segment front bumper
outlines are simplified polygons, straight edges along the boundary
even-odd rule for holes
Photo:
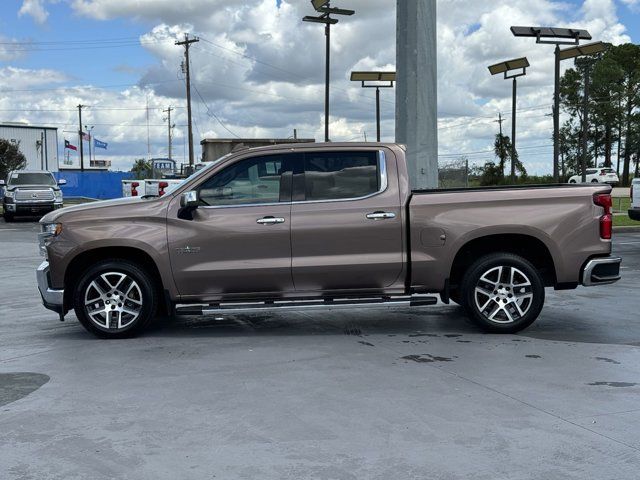
[[[43,301],[43,305],[48,309],[56,312],[62,315],[65,313],[64,308],[64,290],[60,290],[52,289],[50,285],[49,268],[49,264],[46,260],[41,263],[36,272],[38,287]]]
[[[640,208],[635,208],[633,209],[629,209],[628,212],[629,217],[633,220],[640,221]]]
[[[620,267],[622,259],[618,257],[601,257],[589,260],[584,267],[582,277],[582,285],[587,286],[605,285],[614,283],[620,279]]]
[[[16,214],[22,214],[26,215],[35,214],[41,214],[48,213],[52,211],[63,207],[63,202],[57,202],[55,203],[5,203],[3,207],[5,211]]]

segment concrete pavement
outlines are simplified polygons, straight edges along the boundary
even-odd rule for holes
[[[164,322],[140,338],[120,341],[98,341],[84,331],[71,313],[64,324],[40,305],[33,271],[40,261],[36,245],[37,224],[25,222],[7,225],[0,221],[0,479],[445,479],[637,479],[640,462],[640,334],[640,234],[616,234],[615,251],[624,257],[623,280],[614,286],[548,293],[546,308],[537,323],[519,336],[485,335],[467,323],[458,307],[441,305],[421,310],[307,312],[234,316],[221,320],[193,317]]]

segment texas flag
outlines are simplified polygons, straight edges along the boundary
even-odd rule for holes
[[[65,139],[64,142],[64,148],[72,150],[77,151],[77,147],[69,142],[69,141]]]

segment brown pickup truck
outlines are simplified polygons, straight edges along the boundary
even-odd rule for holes
[[[478,325],[488,331],[510,333],[526,328],[539,316],[547,287],[563,290],[618,281],[621,259],[610,256],[612,227],[610,185],[575,185],[417,191],[410,190],[403,146],[392,144],[338,143],[264,147],[234,152],[193,175],[163,197],[121,199],[69,207],[50,213],[42,219],[41,252],[47,257],[36,272],[44,306],[59,313],[61,320],[72,307],[84,328],[101,337],[122,337],[138,333],[158,315],[235,313],[265,309],[354,308],[396,306],[419,307],[436,303],[438,294],[443,302],[458,302]]]

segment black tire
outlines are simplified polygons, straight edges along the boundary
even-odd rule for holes
[[[521,331],[531,325],[538,317],[544,304],[545,294],[544,283],[537,269],[527,260],[517,255],[506,253],[497,253],[480,257],[465,273],[461,288],[461,299],[466,312],[474,323],[487,332],[511,334]]]
[[[574,180],[570,180],[568,183],[572,184],[576,184],[577,182]]]
[[[82,273],[73,293],[73,306],[77,317],[86,330],[101,338],[125,338],[137,335],[155,318],[158,307],[158,292],[152,277],[139,265],[128,260],[120,259],[109,259],[97,263]],[[86,296],[97,299],[85,306]],[[137,317],[128,312],[138,313]],[[123,280],[118,284],[118,278]]]
[[[597,179],[593,179],[592,178],[591,183],[599,183]]]
[[[14,221],[14,215],[13,213],[9,213],[5,211],[3,214],[3,217],[6,223],[9,223]]]

